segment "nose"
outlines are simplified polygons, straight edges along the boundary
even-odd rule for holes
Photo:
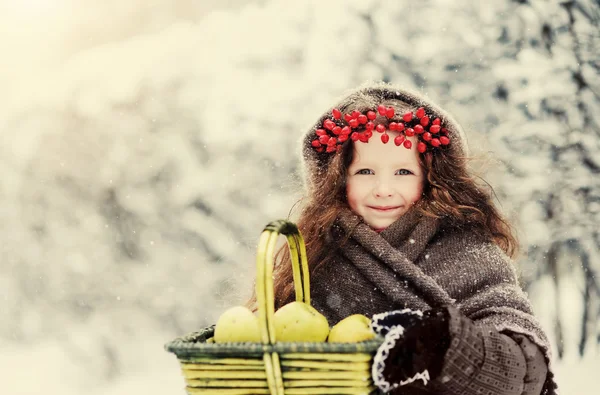
[[[374,189],[373,191],[376,197],[387,197],[392,196],[393,192],[393,190],[390,184],[387,180],[383,179],[378,179],[375,184]]]

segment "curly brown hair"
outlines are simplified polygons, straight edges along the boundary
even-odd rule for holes
[[[494,204],[492,187],[481,178],[474,176],[468,166],[470,159],[464,153],[464,149],[440,149],[433,152],[427,152],[419,155],[420,163],[425,175],[425,183],[422,197],[415,208],[425,215],[443,219],[448,226],[461,227],[469,227],[475,229],[495,243],[510,257],[515,257],[518,251],[518,243],[513,229]],[[326,170],[309,179],[307,196],[303,197],[299,217],[296,223],[305,240],[310,274],[314,274],[332,258],[332,253],[338,246],[331,245],[330,230],[340,211],[348,207],[346,195],[346,172],[353,159],[354,151],[354,144],[350,139],[344,144],[341,152],[316,159],[326,161]],[[274,271],[275,307],[278,308],[292,300],[294,292],[289,252],[287,246],[283,246],[276,255],[276,265]],[[348,113],[354,110],[363,111],[374,108],[379,103],[394,107],[398,114],[416,110],[415,105],[400,100],[388,99],[382,103],[380,95],[363,91],[341,103],[337,108]],[[255,309],[256,298],[254,293],[246,306]],[[461,137],[453,135],[453,141]]]

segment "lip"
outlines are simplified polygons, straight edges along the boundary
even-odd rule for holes
[[[387,212],[395,210],[400,208],[402,206],[367,206],[370,208],[377,211],[382,212]]]

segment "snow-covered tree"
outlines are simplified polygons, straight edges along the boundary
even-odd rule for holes
[[[531,1],[517,5],[511,17],[501,22],[502,34],[497,47],[513,52],[494,62],[492,69],[495,76],[497,108],[486,111],[490,121],[490,139],[504,164],[500,178],[503,193],[510,205],[518,211],[526,256],[521,260],[527,287],[533,289],[539,288],[538,304],[552,307],[546,311],[559,355],[576,347],[581,355],[585,353],[587,343],[595,346],[600,338],[600,277],[600,240],[598,230],[600,219],[600,111],[600,9],[598,1],[575,1],[555,2]],[[552,294],[541,294],[545,288]]]

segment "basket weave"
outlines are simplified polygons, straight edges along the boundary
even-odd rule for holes
[[[286,236],[291,258],[296,299],[310,305],[309,274],[304,241],[296,225],[288,221],[280,220],[269,223],[261,234],[257,252],[257,272],[256,289],[259,321],[261,332],[261,343],[213,343],[214,325],[173,340],[165,345],[166,350],[175,354],[180,362],[188,394],[242,395],[251,394],[291,395],[296,394],[368,394],[377,393],[371,378],[372,357],[383,340],[379,337],[359,343],[276,342],[273,321],[274,307],[273,266],[277,238],[281,235]]]

